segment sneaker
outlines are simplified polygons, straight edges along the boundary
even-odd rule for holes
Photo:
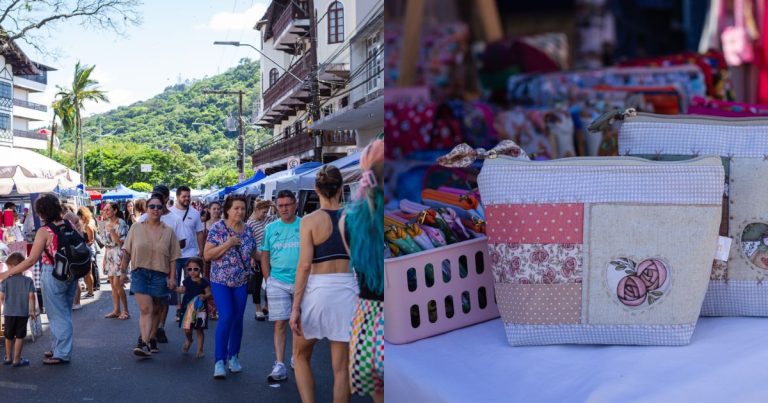
[[[291,369],[294,370],[294,358],[292,355],[291,359],[290,364]]]
[[[259,311],[255,313],[255,319],[258,321],[265,321],[266,319],[266,317],[263,312]]]
[[[159,351],[159,349],[157,345],[158,341],[157,339],[150,339],[150,341],[149,345],[152,353],[158,353]]]
[[[268,381],[273,382],[278,382],[283,381],[287,379],[287,370],[282,362],[276,362],[273,367],[272,371],[268,377]]]
[[[82,305],[80,304],[74,304],[72,307],[73,312],[75,310],[80,310],[82,307]]]
[[[137,344],[137,348],[141,348],[142,347],[144,343],[143,342],[141,335],[138,336]]]
[[[226,371],[225,367],[224,362],[223,360],[220,360],[215,363],[214,374],[214,378],[219,379],[225,379],[226,377]]]
[[[157,342],[162,343],[168,343],[168,341],[164,328],[158,328],[157,332],[156,333]]]
[[[232,356],[228,361],[228,366],[230,371],[234,373],[238,373],[242,371],[242,367],[239,361],[237,356]]]
[[[148,344],[141,342],[139,346],[135,347],[133,351],[134,355],[141,357],[149,357],[153,354],[152,353]]]

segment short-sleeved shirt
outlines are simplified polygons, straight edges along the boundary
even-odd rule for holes
[[[200,252],[200,247],[197,242],[197,234],[204,231],[205,227],[201,220],[199,212],[195,209],[190,207],[185,211],[174,206],[169,209],[173,214],[177,215],[182,222],[185,231],[186,241],[185,247],[182,251],[182,257],[185,258],[199,256]]]
[[[263,243],[263,239],[265,227],[276,219],[276,216],[266,216],[261,220],[250,219],[246,222],[252,229],[256,238],[257,242],[259,246]]]
[[[202,294],[205,294],[205,289],[211,285],[208,280],[202,277],[200,282],[195,282],[190,278],[185,278],[183,281],[183,286],[185,291],[182,300],[181,306],[185,308],[190,301],[195,297]]]
[[[250,258],[252,254],[256,249],[256,240],[250,227],[243,224],[243,231],[238,233],[228,227],[223,219],[213,224],[209,230],[206,242],[218,246],[223,244],[231,236],[236,235],[241,238],[242,243],[239,248],[235,247],[230,248],[219,258],[211,261],[211,268],[210,275],[212,283],[222,284],[231,287],[238,287],[247,283],[250,270]]]
[[[159,240],[154,237],[147,229],[150,224],[145,222],[133,225],[129,231],[122,249],[126,250],[130,255],[131,263],[134,268],[143,268],[165,273],[169,273],[171,261],[175,261],[181,257],[181,253],[178,241],[173,230],[162,222],[160,230],[161,235]]]
[[[5,299],[3,312],[5,316],[29,316],[29,293],[35,293],[33,280],[22,275],[15,275],[9,277],[0,284],[0,291],[4,296]]]
[[[101,239],[105,246],[106,247],[114,247],[119,246],[114,242],[107,229],[108,221],[105,221],[100,225],[99,230]],[[122,219],[118,218],[116,232],[120,240],[124,241],[127,236],[129,229],[129,227],[126,222]]]
[[[264,238],[260,248],[261,251],[265,251],[270,253],[270,275],[285,283],[294,284],[297,264],[299,259],[300,230],[300,218],[296,217],[293,223],[287,224],[280,220],[275,221],[267,225],[265,229]]]
[[[162,222],[172,229],[174,232],[178,241],[187,239],[185,230],[179,217],[172,213],[168,213],[170,214],[165,214],[160,217],[161,222]],[[148,217],[147,213],[143,213],[136,222],[142,223],[147,221]]]

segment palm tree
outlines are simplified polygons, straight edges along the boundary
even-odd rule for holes
[[[67,98],[62,98],[53,102],[52,109],[53,107],[54,114],[51,127],[52,127],[51,142],[51,153],[52,151],[52,145],[54,140],[56,123],[57,116],[61,122],[61,130],[66,133],[72,135],[74,130],[75,124],[74,122],[75,118],[74,108],[67,102]]]
[[[80,173],[85,184],[84,161],[84,147],[82,135],[82,122],[81,113],[85,108],[84,106],[86,101],[93,101],[97,102],[101,101],[108,102],[105,91],[101,90],[98,86],[98,81],[90,78],[95,66],[84,66],[78,61],[75,67],[74,77],[71,88],[67,89],[57,85],[58,91],[56,104],[60,106],[56,113],[61,118],[63,127],[65,131],[75,130],[75,157],[76,165],[80,154],[82,161]],[[65,129],[68,125],[70,130]]]

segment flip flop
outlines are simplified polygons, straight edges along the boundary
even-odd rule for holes
[[[53,358],[47,358],[43,360],[43,364],[46,365],[52,365],[67,364],[70,362],[56,357],[51,357]]]
[[[48,351],[44,352],[44,358],[49,358],[53,357],[53,352],[52,351]]]
[[[5,357],[5,359],[3,361],[3,365],[11,365],[12,363],[12,361],[7,359],[7,357]]]
[[[126,320],[130,318],[130,314],[124,312],[120,314],[119,317],[116,318],[119,320]]]
[[[22,358],[18,363],[14,363],[13,362],[12,367],[17,367],[28,366],[30,363],[28,359]]]
[[[118,318],[120,315],[121,314],[111,313],[107,315],[103,318]]]

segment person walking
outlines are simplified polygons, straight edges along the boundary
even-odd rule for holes
[[[182,348],[182,352],[188,352],[193,342],[193,330],[197,332],[198,346],[196,357],[201,359],[204,355],[203,347],[204,345],[204,330],[208,328],[207,304],[204,302],[211,298],[210,282],[206,279],[202,277],[203,261],[200,257],[193,257],[188,259],[183,269],[185,270],[185,278],[182,285],[177,288],[177,293],[183,294],[181,305],[183,314],[179,323],[179,327],[183,328],[186,338],[186,340]],[[198,298],[202,306],[197,308],[195,298]]]
[[[129,228],[136,222],[137,216],[134,215],[135,210],[134,207],[134,202],[130,200],[128,200],[125,205],[125,210],[123,216],[125,221]]]
[[[181,275],[187,260],[193,257],[202,257],[202,247],[205,241],[204,234],[205,227],[198,211],[190,207],[191,197],[191,191],[189,187],[185,186],[179,186],[176,191],[176,200],[174,206],[169,209],[171,213],[175,214],[181,220],[186,236],[186,243],[182,251],[181,258],[177,260],[176,279],[176,284],[181,284]],[[170,305],[175,305],[179,304],[177,292],[171,295]],[[168,311],[167,307],[162,314],[161,319],[161,327],[164,327]]]
[[[63,208],[56,195],[52,194],[42,194],[35,203],[35,209],[37,214],[46,224],[37,231],[30,253],[27,258],[13,268],[0,274],[0,281],[4,280],[9,276],[23,272],[31,267],[40,259],[42,264],[42,282],[43,296],[50,327],[53,338],[51,351],[44,352],[43,364],[48,365],[55,365],[67,363],[71,360],[73,349],[72,305],[79,286],[77,281],[60,281],[53,277],[54,257],[57,253],[58,243],[57,231],[64,229],[72,229],[71,224],[63,219]]]
[[[63,217],[67,221],[71,224],[71,225],[83,238],[87,240],[84,231],[80,218],[76,213],[72,212],[66,212]],[[74,296],[72,310],[78,310],[82,309],[81,300],[81,296],[82,290],[79,278],[78,280],[76,280],[78,284],[77,291]]]
[[[17,273],[0,283],[0,306],[4,306],[3,312],[4,318],[5,355],[3,364],[18,367],[29,365],[29,360],[22,357],[23,344],[27,333],[27,324],[29,319],[35,320],[35,306],[36,294],[32,279]],[[14,251],[7,258],[6,263],[11,269],[24,260],[23,254]]]
[[[160,220],[174,231],[181,250],[185,248],[187,241],[187,236],[186,231],[179,216],[173,213],[167,208],[170,202],[170,191],[167,186],[161,184],[154,187],[153,192],[159,194],[163,197],[163,210],[161,214]],[[157,338],[157,342],[162,343],[167,343],[168,341],[164,326],[170,300],[170,295],[169,300],[162,304],[160,308],[161,320],[156,323],[158,327],[156,332]],[[148,213],[144,213],[136,222],[146,221],[148,217]],[[162,302],[158,300],[157,302]]]
[[[77,212],[77,216],[79,217],[84,235],[88,246],[91,251],[93,257],[95,258],[96,254],[95,245],[95,240],[96,228],[93,222],[92,214],[88,208],[82,205]],[[86,286],[86,293],[84,298],[94,298],[94,293],[95,283],[93,275],[91,271],[83,278]]]
[[[144,199],[137,199],[134,201],[133,214],[133,223],[134,223],[138,222],[140,217],[144,214],[146,213],[146,200]]]
[[[248,226],[253,230],[258,246],[263,243],[264,228],[276,218],[268,213],[272,205],[271,201],[260,200],[256,200],[253,207],[253,211],[247,222]],[[260,253],[259,257],[253,264],[253,274],[249,282],[249,287],[252,293],[256,311],[255,318],[258,321],[265,321],[268,312],[266,308],[266,292],[262,292],[263,276],[261,268]]]
[[[302,402],[309,403],[315,401],[315,386],[310,364],[313,349],[318,339],[329,338],[334,383],[333,390],[333,401],[338,403],[350,401],[350,392],[348,367],[350,320],[354,314],[356,300],[359,292],[357,281],[349,266],[349,256],[342,239],[338,224],[341,214],[341,201],[343,178],[339,169],[331,165],[324,165],[316,174],[315,191],[319,197],[320,209],[304,217],[300,225],[300,253],[296,276],[294,301],[290,321],[290,325],[293,332],[296,383]]]
[[[107,202],[102,209],[102,214],[104,218],[99,228],[100,236],[104,244],[104,256],[102,266],[104,275],[106,275],[110,284],[112,293],[113,310],[104,318],[116,318],[122,320],[129,319],[130,316],[128,308],[127,298],[121,276],[121,272],[120,265],[123,259],[123,244],[128,234],[129,230],[128,226],[124,220],[118,217],[119,207],[116,202]],[[123,309],[121,312],[121,303]]]
[[[343,238],[349,252],[352,266],[356,272],[360,293],[358,298],[352,323],[351,338],[349,346],[349,368],[351,391],[356,394],[371,396],[376,403],[384,402],[384,316],[383,307],[384,301],[383,232],[383,208],[384,204],[383,189],[384,140],[376,139],[361,152],[360,166],[362,177],[359,189],[355,199],[345,210],[339,224]]]
[[[296,216],[296,197],[290,190],[281,190],[277,196],[277,207],[280,220],[275,221],[266,226],[264,236],[264,243],[260,246],[262,270],[266,285],[267,297],[270,305],[269,320],[275,322],[274,333],[274,341],[276,361],[271,372],[268,376],[268,380],[272,382],[283,381],[287,379],[287,370],[284,363],[286,340],[286,333],[292,309],[296,268],[299,257],[299,244],[300,238],[299,231],[301,219]]]
[[[205,247],[205,259],[211,261],[211,290],[217,305],[219,316],[215,337],[215,357],[214,378],[221,379],[226,377],[225,362],[231,372],[236,373],[243,371],[238,359],[243,329],[243,319],[247,298],[247,284],[251,258],[255,258],[257,251],[256,241],[250,228],[245,224],[246,200],[244,196],[231,195],[226,198],[223,208],[224,219],[214,224],[209,231]]]
[[[127,281],[127,267],[130,262],[132,266],[130,291],[133,293],[140,310],[140,318],[139,322],[141,338],[133,352],[140,357],[150,357],[152,353],[158,352],[156,335],[160,318],[160,307],[168,304],[169,293],[176,288],[175,280],[176,260],[181,256],[181,249],[174,230],[161,221],[161,213],[165,210],[163,195],[154,192],[147,202],[148,213],[146,220],[136,224],[130,229],[123,245],[124,254],[119,268],[122,284]]]
[[[204,238],[207,240],[208,234],[213,225],[222,220],[222,209],[221,203],[217,201],[213,201],[208,205],[209,218],[205,222]],[[218,314],[214,298],[210,298],[208,302],[209,315],[212,320],[218,320]],[[210,280],[211,262],[205,258],[204,277]],[[203,249],[206,247],[203,244]]]

